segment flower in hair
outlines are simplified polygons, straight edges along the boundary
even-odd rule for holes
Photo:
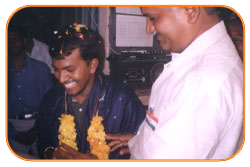
[[[79,32],[75,35],[82,40],[84,40],[84,37],[82,33]]]
[[[68,29],[65,31],[66,36],[67,35],[69,34]]]
[[[81,28],[86,28],[84,29],[88,30],[88,27],[86,25],[74,23],[73,25],[74,27],[73,28],[78,32],[80,32]]]

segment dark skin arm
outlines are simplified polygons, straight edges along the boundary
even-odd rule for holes
[[[112,152],[119,148],[124,146],[128,146],[128,144],[129,140],[133,138],[135,135],[136,134],[129,133],[126,133],[122,134],[107,134],[105,138],[107,139],[105,140],[110,140],[110,143],[108,144],[111,149],[110,152]],[[120,155],[130,154],[130,152],[129,148],[125,148],[119,151]]]
[[[69,146],[65,145],[67,144],[62,143],[59,147],[56,148],[52,154],[52,159],[97,159],[97,157],[95,155],[91,154],[84,154],[75,150]]]

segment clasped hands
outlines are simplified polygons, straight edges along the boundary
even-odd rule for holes
[[[61,143],[59,147],[55,148],[50,157],[53,159],[96,159],[98,158],[94,155],[90,153],[82,154],[84,153],[79,152],[63,143]],[[110,141],[109,144],[108,144],[111,149],[110,148],[110,152],[112,152],[121,147],[126,146],[128,145],[128,141],[135,136],[131,133],[125,133],[123,134],[107,134],[105,138],[106,138],[107,141]],[[129,148],[125,148],[121,150],[120,150],[119,154],[121,155],[130,154],[130,152]]]
[[[112,152],[119,148],[124,146],[128,146],[128,144],[129,140],[133,138],[135,135],[136,134],[129,133],[126,133],[122,134],[107,134],[105,137],[107,141],[110,141],[109,144],[108,144],[111,149],[110,148],[110,152]],[[121,149],[119,153],[121,155],[130,154],[130,152],[129,148],[123,148],[125,149]]]
[[[54,150],[51,154],[51,159],[96,159],[98,158],[94,155],[90,153],[82,154],[84,153],[79,152],[67,145],[63,143],[61,143],[60,146],[59,146],[56,148]]]

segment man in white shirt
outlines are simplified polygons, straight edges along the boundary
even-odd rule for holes
[[[48,45],[36,39],[35,40],[34,33],[34,28],[32,27],[27,27],[25,28],[26,32],[26,38],[25,43],[26,47],[25,48],[26,52],[29,56],[46,64],[49,68],[52,74],[53,72],[54,74],[54,70],[52,66],[52,60],[49,53],[49,49]]]
[[[243,80],[242,63],[236,49],[227,32],[224,24],[217,15],[215,8],[195,7],[142,7],[141,11],[147,18],[147,26],[146,30],[148,34],[156,33],[161,46],[165,50],[173,51],[173,60],[169,63],[165,65],[162,73],[153,85],[150,97],[149,105],[146,118],[140,127],[136,135],[129,134],[123,135],[107,135],[105,139],[110,140],[111,152],[118,147],[128,144],[129,149],[119,152],[123,154],[130,151],[131,155],[131,159],[224,159],[234,155],[242,144],[243,134]]]

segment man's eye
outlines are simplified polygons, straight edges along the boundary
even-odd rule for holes
[[[75,70],[73,69],[67,69],[68,72],[73,72]]]
[[[150,17],[149,20],[153,22],[155,21],[155,18]]]

